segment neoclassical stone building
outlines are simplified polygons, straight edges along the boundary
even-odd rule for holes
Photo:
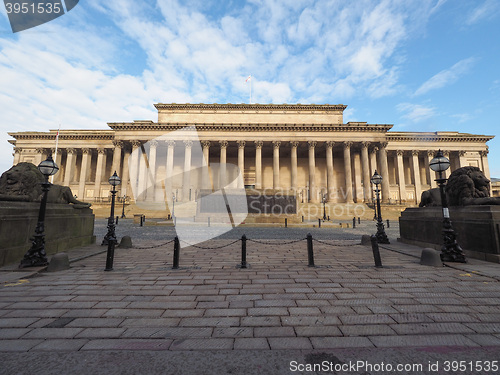
[[[384,177],[381,188],[383,203],[418,204],[422,191],[436,186],[434,173],[429,169],[429,162],[440,148],[451,161],[451,170],[468,165],[478,166],[489,177],[487,142],[494,136],[450,132],[393,132],[391,124],[369,124],[365,122],[342,122],[345,105],[259,104],[154,104],[158,111],[158,121],[108,122],[109,130],[60,130],[56,159],[60,169],[53,182],[69,186],[80,200],[98,201],[109,196],[108,177],[116,170],[124,182],[119,188],[119,196],[129,196],[134,200],[129,174],[134,173],[140,185],[145,166],[158,181],[169,172],[190,169],[192,144],[184,139],[166,142],[150,141],[167,133],[190,126],[196,127],[206,162],[234,163],[242,171],[246,188],[280,190],[295,193],[299,202],[321,202],[324,196],[331,203],[352,203],[371,202],[374,194],[369,180],[375,169]],[[57,130],[46,132],[12,132],[14,151],[14,164],[24,161],[38,164],[49,154],[55,152]],[[184,185],[172,187],[183,193],[184,199],[195,199],[196,188]],[[142,149],[143,157],[134,156],[134,149]]]

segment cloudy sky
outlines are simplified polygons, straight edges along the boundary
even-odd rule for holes
[[[13,34],[4,7],[0,21],[0,169],[4,171],[12,165],[12,147],[7,143],[9,131],[47,131],[60,125],[62,129],[107,129],[107,122],[157,119],[153,103],[249,103],[247,76],[252,75],[252,102],[257,103],[294,103],[347,104],[344,120],[394,124],[394,131],[456,131],[478,134],[497,135],[500,125],[500,0],[417,0],[413,1],[281,0],[157,0],[140,1],[124,0],[82,0],[73,10],[58,19],[32,29]],[[491,175],[500,178],[500,138],[489,141]]]

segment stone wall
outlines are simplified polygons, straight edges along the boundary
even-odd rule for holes
[[[464,251],[467,257],[500,263],[500,206],[467,206],[463,207],[450,207],[450,216],[453,228],[457,234],[457,241]],[[402,212],[400,219],[400,240],[405,243],[434,248],[440,250],[443,243],[442,227],[443,216],[441,207],[427,207],[423,208],[408,208]]]
[[[94,229],[94,214],[90,208],[80,209],[74,209],[72,205],[62,204],[48,204],[46,212],[45,229],[46,253],[51,254],[65,251],[73,247],[87,245],[95,242]],[[1,201],[0,206],[0,266],[7,264],[20,262],[24,255],[31,246],[30,238],[33,237],[38,218],[40,203],[32,202],[21,202]]]

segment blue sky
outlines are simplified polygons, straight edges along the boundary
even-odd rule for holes
[[[48,131],[61,125],[61,129],[107,129],[106,123],[141,119],[156,120],[155,103],[249,103],[249,88],[244,79],[252,75],[253,103],[292,103],[347,104],[344,120],[394,124],[393,131],[457,131],[477,134],[498,135],[500,109],[500,2],[495,0],[336,1],[272,0],[227,1],[221,0],[175,1],[83,0],[69,13],[39,27],[13,34],[4,8],[0,20],[0,171],[8,169],[12,162],[12,149],[8,143],[8,131]],[[488,142],[491,175],[500,178],[500,137]]]

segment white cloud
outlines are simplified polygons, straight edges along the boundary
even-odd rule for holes
[[[469,57],[471,58],[464,59],[458,62],[448,69],[443,70],[438,73],[422,84],[415,92],[416,96],[424,94],[432,90],[438,89],[446,86],[451,84],[455,82],[463,75],[468,72],[477,60],[475,57]]]
[[[431,107],[427,107],[422,105],[417,104],[405,103],[401,103],[396,106],[396,108],[398,111],[403,113],[402,118],[408,119],[413,122],[419,122],[430,119],[436,115],[435,108]]]
[[[477,23],[486,19],[490,19],[496,16],[500,11],[500,3],[496,0],[485,0],[482,4],[478,6],[470,12],[469,11],[468,16],[465,22],[468,25],[472,25]]]

